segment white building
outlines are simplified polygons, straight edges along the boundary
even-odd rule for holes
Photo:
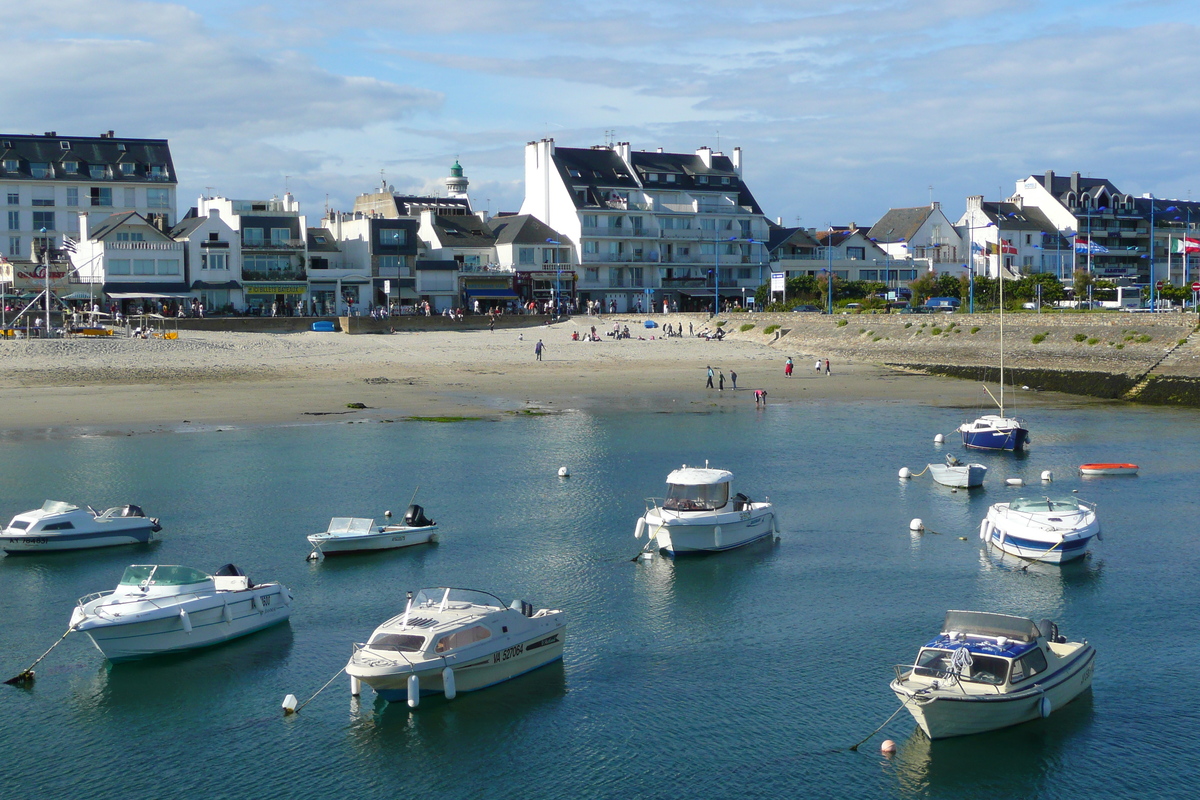
[[[100,288],[109,299],[119,302],[127,312],[132,305],[158,310],[163,302],[177,303],[191,300],[191,296],[184,265],[184,243],[176,240],[136,212],[128,211],[112,215],[95,225],[89,226],[89,215],[81,212],[76,219],[80,227],[79,242],[71,258],[83,290]]]
[[[219,208],[212,207],[204,217],[190,211],[170,232],[170,237],[183,245],[184,267],[188,287],[196,298],[205,305],[206,313],[220,313],[245,307],[241,289],[241,251],[238,233],[221,216]]]
[[[741,149],[735,148],[731,157],[702,146],[693,154],[633,151],[628,142],[582,149],[557,147],[551,138],[526,144],[525,199],[520,213],[537,217],[575,247],[579,265],[579,302],[596,301],[621,312],[668,302],[684,310],[711,309],[718,293],[728,303],[766,282],[768,222],[742,179]]]
[[[938,201],[927,206],[890,209],[868,232],[868,237],[883,249],[887,256],[887,263],[880,266],[885,270],[895,270],[897,274],[891,272],[881,273],[880,279],[891,284],[897,281],[899,270],[910,270],[944,272],[960,272],[967,261],[958,232],[943,212]]]
[[[246,308],[256,314],[269,314],[271,308],[295,310],[298,301],[306,301],[308,292],[307,272],[306,219],[300,212],[298,203],[289,192],[284,197],[267,200],[234,200],[221,197],[201,197],[197,208],[198,216],[207,217],[211,209],[218,209],[221,218],[238,234],[242,261],[241,289]]]

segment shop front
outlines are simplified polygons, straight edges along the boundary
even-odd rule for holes
[[[295,316],[304,315],[305,308],[304,299],[308,289],[307,283],[299,282],[245,282],[243,286],[247,313],[253,316]]]

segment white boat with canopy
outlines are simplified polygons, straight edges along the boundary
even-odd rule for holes
[[[930,463],[927,466],[933,480],[939,484],[955,488],[974,488],[982,486],[987,472],[987,467],[979,463],[963,463],[955,456],[948,453],[944,464]]]
[[[1058,496],[1020,497],[1008,502],[993,504],[980,526],[980,539],[1006,553],[1027,559],[1052,563],[1062,563],[1083,557],[1101,531],[1094,504],[1082,500],[1072,495]]]
[[[126,544],[150,542],[161,529],[158,519],[147,517],[139,506],[133,505],[116,506],[100,513],[88,506],[84,508],[61,501],[47,500],[41,508],[17,514],[0,533],[0,549],[11,554],[86,549]]]
[[[657,548],[673,555],[685,553],[714,552],[736,548],[779,533],[779,523],[771,502],[756,502],[740,492],[731,497],[732,473],[725,470],[684,466],[667,475],[668,491],[660,506],[659,498],[648,498],[646,511],[635,526],[635,539],[648,535],[647,549]]]
[[[215,645],[286,621],[290,617],[292,598],[290,590],[278,583],[253,584],[245,574],[232,564],[227,564],[213,575],[188,567],[172,565],[132,565],[127,567],[115,590],[95,593],[81,598],[72,614],[70,629],[84,632],[110,661],[115,662]]]
[[[497,684],[562,658],[566,629],[565,612],[546,608],[535,610],[528,602],[515,600],[508,606],[492,594],[475,590],[440,587],[423,589],[414,596],[409,592],[405,611],[376,628],[367,642],[356,644],[345,672],[351,676],[352,694],[359,694],[359,682],[368,684],[382,698],[390,702],[406,700],[410,707],[417,707],[422,696],[441,694],[452,700],[458,692],[473,691]]]
[[[897,666],[890,687],[930,740],[980,733],[1043,718],[1075,699],[1091,686],[1096,650],[1086,642],[1068,642],[1049,619],[1037,623],[1022,617],[974,611],[948,611],[941,634],[919,650],[914,664]]]
[[[333,517],[325,533],[310,534],[307,538],[314,549],[308,558],[314,558],[324,555],[391,549],[437,541],[437,524],[425,516],[423,507],[411,503],[406,512],[403,524],[391,525],[376,525],[374,518],[355,518]]]

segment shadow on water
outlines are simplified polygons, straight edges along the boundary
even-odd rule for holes
[[[906,797],[1036,797],[1044,794],[1046,782],[1060,778],[1055,773],[1065,754],[1093,723],[1094,714],[1092,694],[1090,690],[1047,718],[984,734],[931,741],[917,728],[908,739],[898,743],[899,748],[890,765],[898,785],[900,795]]]

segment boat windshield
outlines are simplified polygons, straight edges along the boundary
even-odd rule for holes
[[[1043,497],[1033,498],[1017,498],[1011,501],[1009,505],[1010,510],[1028,513],[1064,512],[1079,511],[1081,507],[1077,498],[1071,497]]]
[[[373,530],[374,519],[364,518],[340,518],[334,517],[331,521],[326,533],[337,534],[362,534],[369,533]]]
[[[386,633],[375,635],[367,645],[376,650],[388,650],[400,652],[420,652],[425,642],[425,637],[419,635]]]
[[[971,664],[965,667],[959,676],[960,680],[993,685],[1003,685],[1007,678],[1009,663],[1007,659],[984,655],[977,653],[971,653]],[[954,651],[935,648],[923,648],[920,652],[916,663],[913,668],[913,675],[945,679],[953,674],[952,665]]]
[[[139,585],[146,584],[158,586],[172,586],[185,585],[203,582],[209,580],[210,576],[206,573],[189,567],[165,565],[158,566],[152,565],[132,565],[126,568],[119,585]]]
[[[72,504],[66,502],[53,500],[46,500],[40,510],[48,514],[55,514],[64,513],[78,509],[78,507]]]
[[[499,609],[505,608],[504,603],[492,594],[476,590],[439,587],[420,590],[414,598],[413,608],[428,608],[439,607],[445,602],[448,607],[462,607],[467,604]]]
[[[729,483],[724,482],[713,484],[668,484],[668,492],[664,502],[664,508],[668,510],[685,511],[712,511],[723,507],[727,504],[729,495]]]

